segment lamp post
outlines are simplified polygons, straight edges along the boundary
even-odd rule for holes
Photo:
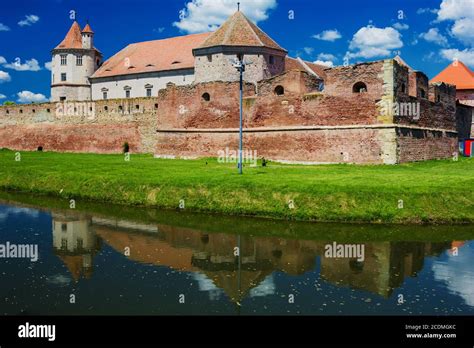
[[[232,65],[236,68],[240,75],[240,112],[239,135],[239,160],[238,164],[239,174],[243,173],[242,155],[243,147],[243,74],[245,71],[245,67],[246,65],[243,59],[243,55],[239,55],[239,59],[235,61],[236,62]]]

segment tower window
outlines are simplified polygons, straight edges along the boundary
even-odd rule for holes
[[[65,96],[61,96],[63,97],[60,97],[60,101],[66,101],[66,97]]]
[[[126,98],[130,98],[130,90],[126,90],[125,92],[125,96]]]
[[[66,73],[61,73],[61,81],[67,81],[67,77]]]
[[[107,92],[103,92],[103,99],[106,100],[107,98]]]
[[[152,89],[151,88],[147,88],[146,91],[146,95],[147,97],[151,97],[152,95]]]
[[[269,64],[273,65],[274,63],[275,65],[275,60],[273,55],[270,55],[269,58]]]
[[[61,63],[61,65],[67,65],[67,55],[60,55]]]
[[[421,98],[426,98],[426,93],[424,89],[420,88],[419,90],[419,94]]]
[[[280,95],[284,95],[284,87],[280,85],[279,85],[275,87],[274,91],[275,95],[282,96]]]
[[[367,87],[365,83],[361,82],[357,82],[353,87],[353,93],[366,93],[367,91]]]
[[[205,93],[202,95],[202,99],[207,102],[211,101],[210,100],[210,96],[209,93],[205,92],[207,93]]]
[[[77,57],[76,55],[76,65],[78,66],[82,66],[82,59],[83,59],[82,55],[78,55]]]
[[[207,58],[208,62],[212,62],[212,58],[213,60],[212,55],[207,55]]]
[[[401,86],[402,92],[402,93],[406,93],[406,87],[405,83],[402,83],[402,88]]]

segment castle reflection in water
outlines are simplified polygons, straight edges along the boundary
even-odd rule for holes
[[[301,275],[309,271],[316,271],[319,262],[320,278],[337,286],[373,292],[386,298],[391,296],[394,290],[401,285],[406,277],[414,277],[423,267],[425,257],[438,255],[453,246],[451,242],[365,242],[365,258],[363,262],[347,258],[324,258],[324,246],[334,241],[295,240],[272,237],[262,237],[240,236],[222,233],[207,233],[197,230],[160,224],[154,225],[139,224],[114,218],[101,218],[88,215],[53,213],[53,224],[52,228],[54,253],[63,261],[75,281],[90,278],[94,271],[94,258],[100,251],[104,242],[122,255],[129,249],[129,260],[155,266],[165,266],[181,272],[191,272],[212,282],[212,288],[223,290],[232,301],[239,301],[247,296],[263,282],[268,276],[277,271],[284,272],[290,275]],[[240,258],[233,255],[236,246],[240,246]]]

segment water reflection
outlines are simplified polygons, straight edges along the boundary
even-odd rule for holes
[[[318,241],[262,237],[240,236],[222,233],[208,233],[193,229],[160,224],[155,225],[141,224],[119,219],[88,216],[73,213],[63,214],[53,213],[53,246],[55,253],[66,265],[73,279],[90,278],[93,272],[93,257],[100,251],[102,242],[113,248],[117,253],[126,254],[131,261],[156,266],[167,266],[177,271],[197,273],[195,278],[205,291],[214,291],[214,297],[221,290],[233,301],[240,301],[247,296],[271,292],[272,286],[271,275],[278,271],[293,276],[299,276],[317,269],[319,262],[320,278],[337,286],[368,291],[386,298],[390,297],[395,289],[401,285],[407,277],[416,277],[418,272],[423,269],[425,257],[438,256],[452,247],[451,242],[365,242],[365,261],[358,261],[354,258],[326,258],[324,252],[325,246],[333,241]],[[240,247],[240,259],[236,254],[236,247]]]

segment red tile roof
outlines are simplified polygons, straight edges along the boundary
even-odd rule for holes
[[[446,68],[429,82],[444,82],[449,84],[456,85],[456,90],[470,89],[474,89],[474,72],[470,70],[467,66],[460,61],[456,61],[450,64]]]
[[[210,33],[201,33],[164,39],[131,44],[110,58],[93,74],[92,78],[105,77],[119,75],[162,71],[183,69],[194,68],[194,57],[191,51],[200,45],[209,37]]]
[[[74,21],[68,32],[63,40],[55,49],[61,49],[78,48],[82,48],[82,37],[81,30],[79,24],[75,21]]]
[[[82,33],[90,33],[94,34],[94,33],[89,24],[87,23],[83,30],[82,29]]]
[[[300,63],[298,59],[296,59],[289,57],[285,57],[285,71],[293,70],[297,70],[306,71],[305,67]],[[306,61],[303,62],[315,73],[321,78],[324,79],[326,78],[326,74],[324,70],[328,68],[328,67]]]
[[[256,25],[252,22],[241,12],[238,11],[225,21],[206,41],[201,44],[198,48],[205,48],[217,46],[254,46],[271,48],[287,52],[282,48]]]

